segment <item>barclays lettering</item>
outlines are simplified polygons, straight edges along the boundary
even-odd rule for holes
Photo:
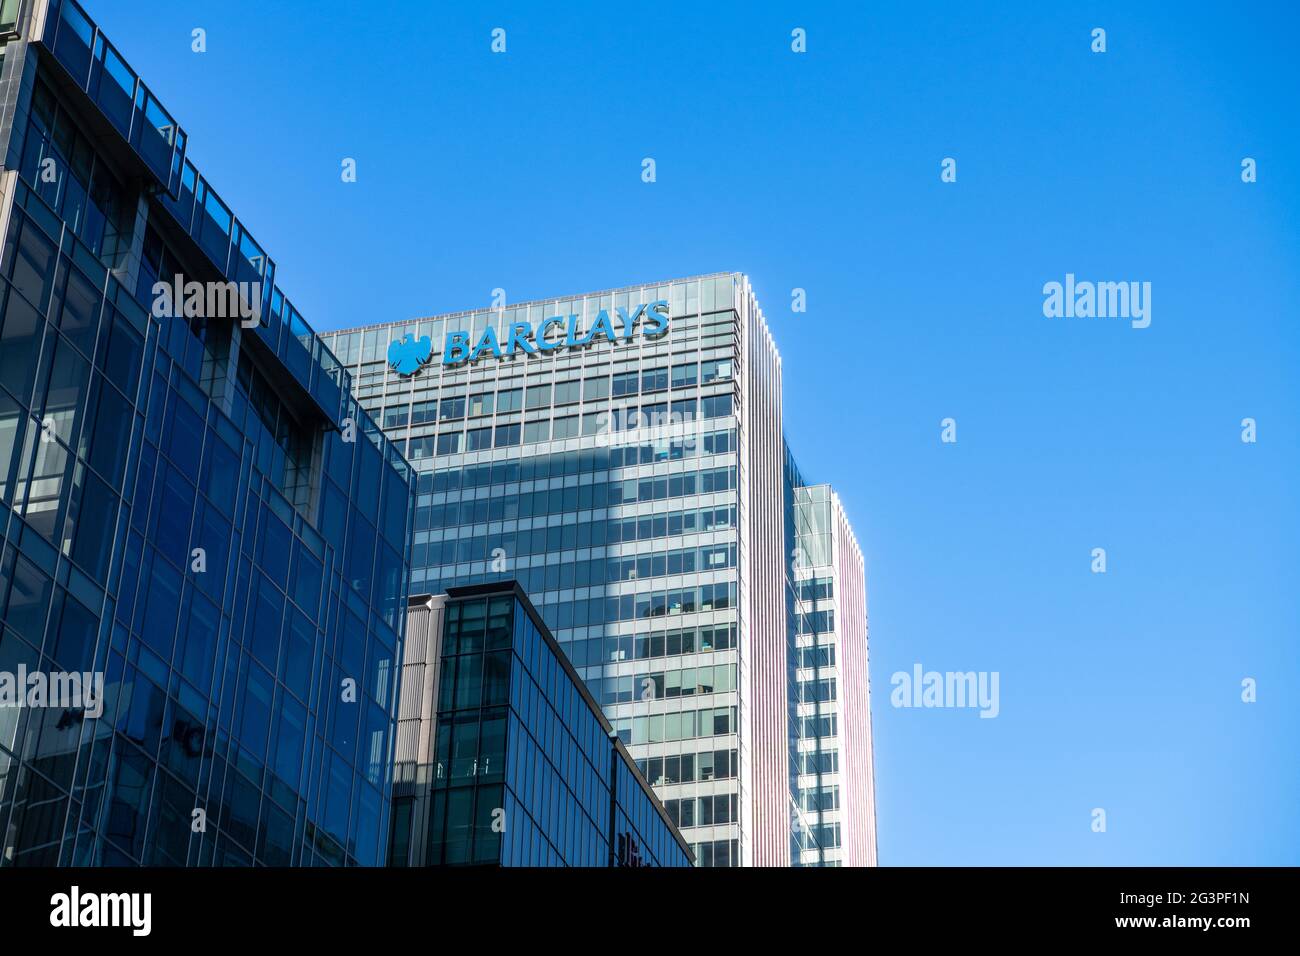
[[[597,343],[602,337],[612,345],[629,344],[639,331],[644,338],[654,340],[667,333],[669,325],[669,306],[666,300],[658,300],[648,305],[643,303],[632,310],[617,307],[619,329],[607,310],[602,309],[585,334],[580,328],[580,315],[557,316],[544,320],[535,330],[530,322],[517,322],[510,325],[503,342],[495,328],[489,326],[472,345],[467,331],[455,331],[447,333],[442,356],[443,365],[456,365],[475,362],[489,353],[498,359],[519,352],[527,354],[548,354],[564,348],[583,348]]]

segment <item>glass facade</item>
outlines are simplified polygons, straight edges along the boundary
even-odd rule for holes
[[[393,865],[608,866],[690,866],[689,850],[577,675],[522,592],[511,584],[454,589],[438,602],[440,620],[431,625],[442,638],[425,656],[436,663],[436,719],[432,724],[431,761],[418,794],[399,791],[394,800]],[[413,614],[428,614],[424,599],[414,599]],[[419,693],[416,682],[404,681],[403,692]],[[409,755],[398,750],[399,769]]]
[[[28,3],[3,52],[0,192],[0,676],[78,673],[102,678],[102,707],[0,706],[0,865],[376,865],[384,862],[391,800],[391,757],[408,572],[412,472],[403,458],[348,396],[347,376],[270,283],[274,267],[229,212],[211,228],[196,217],[193,189],[213,195],[184,158],[185,136],[75,2]],[[265,281],[268,310],[254,329],[219,318],[155,318],[152,286],[182,273],[188,281]]]
[[[800,857],[792,835],[801,787],[795,766],[798,683],[792,589],[793,493],[800,479],[791,467],[782,431],[780,359],[746,277],[730,272],[322,335],[352,375],[354,394],[406,453],[418,475],[412,560],[413,593],[513,578],[523,587],[684,834],[701,866],[787,865]],[[388,347],[408,334],[433,346],[427,362],[412,374],[388,362]],[[485,347],[470,361],[445,361],[445,343],[455,332]],[[661,331],[643,317],[658,307],[667,321]]]

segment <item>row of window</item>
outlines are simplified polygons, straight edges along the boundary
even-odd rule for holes
[[[644,428],[668,428],[690,422],[700,419],[715,419],[732,415],[732,395],[709,396],[697,403],[696,399],[673,402],[671,408],[665,403],[590,413],[537,421],[500,423],[494,426],[442,432],[408,439],[405,455],[412,461],[438,456],[582,437],[598,436]],[[702,444],[708,436],[685,436],[678,443],[683,448],[682,458],[688,446]],[[728,450],[725,446],[720,450],[709,449],[706,454],[721,453]]]
[[[663,477],[651,477],[610,482],[607,502],[610,506],[729,491],[737,488],[737,469],[733,466],[701,470]]]
[[[606,399],[665,390],[669,387],[669,368],[661,367],[615,374],[612,379],[607,375],[554,383],[546,383],[520,388],[508,388],[465,395],[445,395],[441,398],[416,401],[409,406],[405,404],[385,406],[382,416],[384,430],[412,425],[477,417],[526,409],[533,410]],[[728,380],[732,377],[732,364],[730,359],[676,365],[672,367],[671,380],[674,389]],[[369,372],[359,380],[366,382]]]
[[[800,754],[798,761],[798,772],[802,774],[825,774],[839,772],[838,749],[828,751],[813,751]]]
[[[726,692],[736,690],[736,664],[721,664],[645,674],[588,678],[586,683],[593,696],[605,707],[626,703]]]
[[[439,712],[503,705],[507,702],[509,692],[511,653],[508,648],[483,654],[475,652],[469,652],[458,657],[445,656],[442,667],[438,703]],[[453,768],[452,775],[457,776]]]
[[[661,560],[654,562],[656,572],[642,576],[612,578],[611,561],[607,559],[561,560],[542,566],[512,569],[503,549],[494,549],[485,560],[481,553],[458,548],[481,539],[462,539],[458,541],[414,545],[413,552],[414,567],[426,567],[425,562],[432,564],[452,564],[458,554],[467,554],[463,561],[486,560],[493,571],[502,576],[511,576],[539,587],[528,589],[529,593],[561,589],[597,587],[632,580],[651,580],[656,577],[686,572],[713,570],[724,570],[734,566],[734,546],[720,546],[724,555],[730,554],[730,561],[714,562],[705,567],[695,567],[699,563],[692,557],[687,560],[675,559],[670,565]],[[688,549],[688,557],[695,554],[694,549]],[[666,613],[681,613],[680,609],[670,610]],[[670,566],[679,570],[664,570]]]
[[[659,786],[736,778],[739,773],[737,749],[717,749],[685,754],[643,758],[637,761],[637,765],[643,776],[652,786]]]
[[[690,613],[723,610],[737,606],[737,583],[732,581],[676,590],[652,591],[593,600],[604,602],[604,621],[610,623],[623,620],[631,620]]]
[[[725,569],[736,566],[737,545],[733,543],[690,548],[674,549],[665,552],[614,557],[607,559],[606,582],[611,583]]]
[[[616,432],[632,431],[641,428],[667,429],[701,419],[714,419],[731,415],[734,407],[732,394],[719,394],[698,399],[693,398],[664,402],[622,406],[609,411],[600,411],[583,414],[582,434],[587,435],[600,435]]]
[[[499,545],[507,556],[520,556],[634,541],[685,535],[737,527],[735,506],[717,508],[689,509],[663,514],[592,521],[579,521],[506,533]],[[520,494],[507,494],[417,507],[415,517],[416,540],[421,540],[421,532],[461,526],[536,517],[557,506],[561,514],[592,510],[600,494],[589,485]]]
[[[661,591],[615,597],[555,601],[538,607],[552,633],[569,629],[613,622],[728,609],[736,606],[737,585],[734,581],[681,590]],[[552,566],[517,571],[513,574],[527,592],[541,598],[544,590],[540,585],[552,583],[552,571],[561,582],[566,568],[572,571],[571,565]],[[430,584],[426,578],[426,586],[441,586],[436,580]]]
[[[813,812],[830,811],[838,809],[840,804],[840,789],[838,785],[825,785],[818,787],[800,789],[798,797],[799,806],[806,812]]]
[[[616,619],[607,616],[613,612],[609,600],[617,601],[617,612],[629,614],[626,620],[679,614],[695,611],[711,611],[735,606],[736,585],[733,581],[728,588],[730,593],[725,595],[722,584],[701,588],[700,599],[707,599],[711,591],[713,598],[696,604],[672,604],[662,599],[681,596],[680,592],[658,592],[654,597],[654,603],[648,607],[640,600],[634,605],[630,602],[624,603],[622,598],[554,601],[540,610],[553,633],[573,628],[601,625]],[[528,572],[522,572],[516,576],[522,584],[526,581],[536,583],[543,579]],[[541,593],[538,589],[528,588],[529,593]],[[547,568],[546,580],[551,579]],[[686,592],[686,597],[690,597],[693,592]]]
[[[691,510],[637,518],[576,522],[504,533],[490,537],[479,552],[468,551],[474,557],[458,558],[454,555],[448,560],[476,560],[485,557],[523,557],[539,554],[555,555],[561,552],[627,542],[685,535],[734,528],[736,508],[730,507]],[[445,522],[434,527],[454,526],[505,520],[503,508],[487,508],[491,503],[505,501],[503,497],[482,500],[483,508],[473,501],[423,507],[417,519],[416,567],[424,566],[431,549],[420,533],[430,522]],[[440,557],[443,553],[440,545],[435,554]],[[570,559],[562,555],[561,562]]]
[[[820,577],[799,582],[794,586],[799,600],[804,601],[825,600],[833,598],[833,579],[828,577]]]
[[[836,660],[835,651],[835,646],[831,644],[798,648],[796,654],[799,668],[813,668],[834,666]]]
[[[688,472],[663,478],[632,479],[477,499],[472,502],[417,508],[416,532],[428,530],[435,520],[464,525],[532,518],[555,514],[566,515],[644,501],[653,501],[735,490],[736,470],[733,466]],[[457,557],[448,560],[476,560],[501,547],[506,558],[535,553],[536,538],[529,538],[529,551],[517,544],[510,548],[503,539],[486,550],[472,546],[461,548],[458,543],[472,539],[462,538],[430,543],[434,546],[452,545]],[[605,523],[575,522],[571,534],[574,541],[580,540],[580,526],[587,524],[592,544],[573,547],[600,546]],[[549,537],[554,528],[512,532],[512,536],[545,531]],[[414,565],[444,563],[448,561],[416,561]],[[551,552],[556,549],[549,546],[543,550]],[[461,557],[462,552],[474,557]]]
[[[808,827],[807,833],[811,846],[820,848],[824,850],[836,848],[841,845],[841,832],[839,822],[816,824]]]
[[[601,588],[605,585],[706,571],[723,571],[736,566],[736,545],[712,545],[708,548],[682,550],[672,554],[644,555],[640,558],[591,558],[584,561],[558,561],[532,568],[511,568],[506,549],[495,548],[485,555],[478,547],[485,538],[462,538],[458,541],[442,541],[412,546],[413,567],[421,568],[441,564],[488,561],[492,571],[540,586],[529,589],[529,593],[571,588]],[[694,595],[676,603],[693,606],[670,608],[665,613],[677,614],[694,609]],[[653,611],[645,617],[655,617]]]
[[[680,828],[726,824],[739,822],[738,813],[738,802],[736,794],[719,794],[691,798],[669,799],[664,801],[664,807],[671,821]]]
[[[675,389],[700,384],[709,384],[715,381],[731,379],[732,375],[732,359],[704,360],[698,368],[695,362],[673,365],[671,369],[671,386]],[[669,385],[669,370],[663,367],[616,373],[613,377],[613,397],[667,389]]]
[[[664,714],[619,718],[612,721],[618,736],[629,746],[650,743],[656,743],[732,734],[737,732],[737,709],[734,705]]]
[[[805,703],[814,702],[831,702],[837,699],[836,679],[832,678],[804,681],[798,682],[798,700]]]
[[[837,714],[832,714],[803,717],[799,721],[801,739],[824,738],[837,737]]]
[[[696,860],[697,865],[701,867],[738,867],[741,863],[738,846],[738,841],[734,839],[725,839],[691,844],[691,848]]]
[[[636,635],[611,635],[568,642],[564,646],[571,662],[578,668],[593,667],[592,676],[601,677],[599,666],[606,662],[629,660],[640,660],[697,653],[706,653],[730,649],[736,646],[736,623]]]
[[[737,527],[735,506],[717,508],[691,509],[663,514],[611,519],[605,522],[608,528],[607,542],[611,544],[667,537],[677,537],[694,533],[729,529]]]
[[[797,635],[819,634],[827,634],[833,632],[835,628],[835,609],[819,610],[796,615]]]
[[[606,478],[609,470],[734,451],[738,448],[734,428],[704,434],[702,442],[648,442],[644,444],[608,446],[598,444],[583,449],[454,466],[433,472],[425,471],[417,475],[417,494],[456,493],[497,485],[552,480],[585,474]]]

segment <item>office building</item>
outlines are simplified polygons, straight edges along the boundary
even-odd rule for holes
[[[97,706],[0,706],[0,865],[377,865],[387,847],[396,687],[405,609],[412,476],[408,465],[351,398],[349,377],[278,288],[273,261],[190,161],[185,131],[74,0],[5,0],[0,7],[0,663],[0,687],[17,675],[96,675],[103,681]],[[168,307],[160,288],[185,289]]]
[[[783,427],[781,359],[746,276],[724,273],[321,334],[352,375],[354,395],[405,453],[418,474],[411,593],[510,579],[518,579],[704,866],[870,863],[873,836],[863,563],[846,521],[836,541],[843,558],[812,569],[838,586],[805,609],[800,598],[811,570],[795,567],[796,515],[807,510],[803,481],[789,454]],[[826,617],[834,603],[837,673],[800,667],[800,651],[815,639],[800,626]],[[800,765],[823,751],[851,770],[832,780]],[[801,698],[820,693],[821,711]]]
[[[825,484],[809,486],[793,485],[794,557],[790,596],[795,636],[792,688],[793,760],[792,786],[798,808],[794,824],[795,865],[876,865],[873,761],[869,707],[864,571],[862,555],[837,494]]]
[[[581,680],[518,585],[506,582],[455,588],[445,595],[411,597],[400,699],[390,865],[611,866],[689,866],[693,860],[688,847]]]

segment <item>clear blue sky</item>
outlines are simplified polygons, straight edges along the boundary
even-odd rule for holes
[[[484,306],[498,285],[515,301],[733,268],[750,274],[784,358],[787,433],[807,475],[839,488],[867,556],[880,856],[884,864],[1300,864],[1297,439],[1300,398],[1300,147],[1295,4],[1119,4],[745,4],[389,4],[391,16],[352,2],[88,3],[88,8],[191,135],[191,156],[278,263],[281,285],[318,330]],[[890,674],[919,662],[927,669],[1000,672],[1001,716],[889,707]],[[1070,272],[1084,279],[1152,282],[1152,323],[1043,317],[1042,285]],[[489,53],[491,28],[507,29],[507,54]],[[341,158],[357,159],[358,183],[340,183]],[[957,444],[940,444],[942,418],[957,419]],[[207,29],[208,53],[191,53],[191,28]],[[1108,551],[1107,574],[1089,572],[1093,547]],[[1107,29],[1107,53],[1090,53],[1092,27]],[[1240,702],[1242,678],[1258,680],[1258,703]],[[942,158],[958,160],[958,182],[940,183]],[[792,28],[807,29],[808,53],[790,52]],[[790,312],[792,288],[807,289],[808,313]],[[1242,418],[1258,420],[1258,443],[1241,443]],[[1257,159],[1258,183],[1241,183],[1240,161]],[[658,182],[641,183],[640,161],[656,158]],[[1107,810],[1107,833],[1090,831],[1092,808]]]

